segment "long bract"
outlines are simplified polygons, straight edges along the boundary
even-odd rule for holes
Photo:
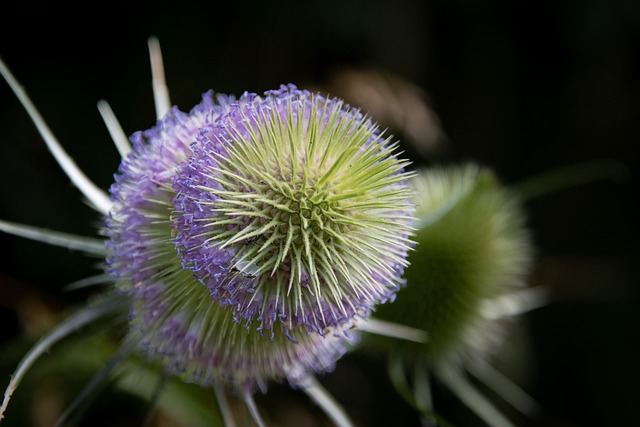
[[[86,197],[96,210],[104,214],[108,213],[111,206],[111,202],[108,195],[101,189],[96,186],[81,170],[63,148],[46,123],[28,96],[26,92],[10,71],[4,62],[0,58],[0,73],[6,81],[25,109],[57,162],[73,183],[83,194]]]

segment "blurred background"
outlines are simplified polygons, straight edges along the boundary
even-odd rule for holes
[[[515,418],[522,426],[630,426],[637,417],[640,377],[640,305],[637,270],[640,236],[637,217],[638,126],[640,122],[640,3],[630,0],[518,1],[435,0],[278,2],[248,0],[240,3],[175,3],[171,5],[108,2],[79,7],[44,1],[6,3],[0,16],[0,55],[26,89],[59,140],[84,171],[100,186],[107,189],[120,160],[95,106],[98,100],[107,99],[127,133],[149,128],[155,123],[147,45],[149,35],[160,39],[171,100],[187,112],[208,88],[223,93],[261,92],[288,83],[333,94],[363,108],[399,139],[416,167],[472,160],[489,167],[508,185],[560,168],[586,164],[586,175],[597,170],[600,178],[533,198],[525,202],[538,257],[529,283],[547,285],[553,292],[553,302],[521,319],[519,362],[509,373],[544,406],[544,413],[534,420]],[[101,219],[87,207],[52,158],[30,120],[5,83],[0,86],[0,218],[88,236],[95,235]],[[34,339],[72,304],[85,300],[87,291],[63,292],[63,285],[95,273],[96,261],[77,253],[0,234],[0,329],[1,389],[18,360],[22,344]],[[400,400],[387,382],[383,363],[353,354],[322,380],[360,425],[420,425],[411,408]],[[304,396],[278,386],[258,401],[272,412],[294,410],[315,411]],[[444,390],[436,390],[437,407],[457,425],[483,425]],[[123,413],[141,411],[124,396],[110,402]],[[347,384],[368,384],[367,388],[352,391]],[[46,421],[25,421],[25,425],[46,425]]]

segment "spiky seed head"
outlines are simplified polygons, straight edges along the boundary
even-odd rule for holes
[[[262,386],[271,380],[287,379],[293,383],[312,372],[329,370],[358,337],[351,329],[355,316],[367,316],[373,305],[393,296],[399,287],[407,253],[412,212],[405,163],[394,155],[394,145],[380,136],[373,123],[338,100],[324,98],[289,86],[263,95],[245,94],[238,99],[206,93],[202,102],[187,115],[174,108],[153,129],[133,134],[133,150],[122,164],[111,191],[113,207],[105,221],[108,253],[106,270],[117,279],[119,290],[132,298],[131,334],[153,358],[161,360],[169,371],[201,384],[223,383],[238,388]]]
[[[429,337],[424,345],[395,344],[403,346],[406,357],[436,365],[457,365],[468,359],[490,351],[499,338],[500,327],[496,319],[485,316],[486,303],[506,294],[520,286],[530,267],[532,248],[521,207],[516,197],[500,184],[491,170],[471,163],[460,166],[438,167],[423,170],[411,182],[416,189],[416,250],[409,255],[411,265],[405,272],[407,287],[400,291],[394,304],[380,307],[375,316],[428,331]]]
[[[184,264],[210,290],[212,298],[250,323],[255,321],[259,329],[271,330],[280,324],[289,329],[303,324],[308,330],[319,332],[351,322],[357,316],[366,316],[374,305],[392,298],[399,288],[408,250],[412,209],[405,162],[396,156],[394,143],[380,135],[375,125],[363,115],[337,100],[283,86],[280,90],[268,92],[264,97],[252,97],[234,105],[222,120],[213,121],[200,131],[190,161],[182,166],[174,187],[177,194],[174,226],[177,232],[176,243]]]

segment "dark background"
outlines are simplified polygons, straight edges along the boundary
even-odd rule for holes
[[[555,294],[551,304],[524,317],[528,337],[526,388],[547,410],[533,425],[574,426],[631,425],[636,418],[640,375],[640,319],[636,267],[639,253],[636,199],[640,110],[640,3],[631,0],[515,1],[345,1],[331,0],[311,3],[254,1],[198,4],[187,2],[162,5],[103,3],[74,7],[41,1],[4,5],[0,18],[0,54],[26,89],[65,148],[96,183],[107,189],[120,160],[94,105],[100,99],[108,100],[128,134],[155,123],[146,40],[153,34],[160,39],[172,102],[187,112],[208,88],[224,93],[261,92],[289,82],[349,98],[357,82],[365,81],[392,95],[376,117],[398,136],[417,165],[474,160],[493,168],[507,185],[558,168],[599,160],[615,161],[603,178],[539,197],[526,202],[538,258],[530,283],[548,285]],[[0,218],[89,236],[94,235],[101,219],[86,206],[49,154],[28,117],[6,85],[0,83]],[[76,253],[0,234],[0,286],[1,340],[16,340],[34,308],[23,302],[36,300],[52,310],[83,299],[86,294],[61,292],[65,284],[93,273],[95,261]],[[479,422],[458,412],[459,405],[443,396],[442,409],[469,426]],[[415,423],[409,409],[393,399],[389,413]],[[378,403],[359,421],[368,426],[382,412]],[[354,98],[350,101],[374,112],[379,105],[369,98]],[[412,118],[416,105],[431,108]],[[417,136],[410,130],[414,124],[424,131]],[[346,372],[339,364],[335,379]],[[360,363],[351,357],[343,365]],[[339,383],[328,376],[328,386]],[[388,390],[379,395],[392,399]]]

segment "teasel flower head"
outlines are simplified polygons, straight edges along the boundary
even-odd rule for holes
[[[525,287],[533,256],[533,249],[520,199],[500,182],[490,168],[469,163],[464,165],[436,166],[421,170],[411,183],[415,189],[416,217],[416,249],[409,254],[410,267],[405,270],[406,287],[399,292],[393,304],[379,306],[376,317],[427,331],[428,337],[424,344],[393,341],[390,360],[392,377],[397,386],[403,382],[405,368],[413,372],[415,406],[421,409],[427,418],[433,415],[430,398],[425,398],[430,376],[443,382],[465,403],[491,425],[512,425],[464,376],[468,369],[478,374],[480,365],[489,369],[489,359],[498,352],[506,334],[506,325],[513,316],[543,304],[546,298],[544,289]],[[516,407],[529,414],[537,405],[513,383],[508,393]],[[372,338],[363,344],[389,348],[390,342]],[[500,375],[491,369],[490,377]]]
[[[308,393],[339,426],[351,425],[345,413],[313,378],[313,374],[330,371],[337,360],[357,342],[359,321],[366,325],[375,306],[394,298],[401,285],[407,255],[413,244],[410,238],[413,213],[406,161],[398,158],[397,146],[364,115],[338,100],[288,86],[261,95],[246,93],[238,98],[208,92],[188,114],[170,107],[156,40],[150,40],[158,123],[151,129],[133,134],[131,147],[106,103],[98,104],[123,159],[108,196],[91,182],[64,151],[8,69],[0,62],[2,74],[23,103],[59,164],[96,209],[104,215],[104,247],[97,241],[0,221],[1,230],[104,256],[106,273],[116,282],[117,296],[110,292],[104,303],[88,307],[59,326],[26,356],[7,390],[0,417],[22,375],[47,346],[89,321],[127,307],[130,330],[123,348],[134,348],[187,381],[213,387],[220,401],[225,389],[241,392],[256,422],[262,424],[251,396],[257,388],[264,390],[268,382],[285,380]]]
[[[465,358],[487,353],[496,342],[500,329],[496,325],[494,313],[489,310],[491,302],[511,292],[523,288],[531,266],[533,251],[524,213],[517,197],[499,182],[491,169],[472,164],[462,166],[438,167],[423,172],[412,182],[416,187],[416,199],[418,226],[416,251],[409,256],[417,259],[405,273],[409,285],[398,298],[394,307],[381,307],[381,311],[403,316],[402,323],[421,327],[429,332],[429,340],[419,351],[420,356],[433,365],[461,363]],[[421,301],[421,310],[405,310],[410,301]]]
[[[263,97],[246,95],[224,116],[204,126],[191,148],[193,155],[180,167],[173,184],[177,193],[172,224],[177,233],[175,241],[185,269],[190,270],[209,290],[212,298],[252,327],[272,333],[274,328],[292,330],[300,326],[317,333],[350,323],[357,317],[366,317],[374,305],[391,299],[399,288],[410,242],[408,238],[413,211],[404,168],[407,164],[394,154],[395,145],[379,134],[376,126],[360,113],[336,100],[284,85],[279,90],[267,92]]]
[[[114,203],[106,222],[108,272],[118,280],[120,290],[132,296],[135,302],[131,322],[147,350],[164,360],[172,371],[200,383],[265,384],[269,378],[296,378],[296,371],[327,371],[344,352],[349,332],[357,318],[366,318],[374,305],[387,300],[397,292],[410,243],[408,237],[412,214],[405,164],[392,153],[394,146],[380,136],[371,121],[340,102],[284,85],[280,90],[267,92],[263,97],[247,93],[237,100],[221,95],[215,103],[210,92],[188,115],[172,109],[153,129],[133,134],[134,150],[123,163],[110,192]]]
[[[359,113],[349,111],[342,103],[287,86],[259,97],[248,93],[237,99],[205,93],[202,103],[187,114],[172,109],[154,128],[133,135],[133,151],[122,164],[111,191],[114,204],[106,220],[107,250],[107,271],[117,279],[120,290],[134,299],[131,323],[145,349],[168,365],[169,370],[199,384],[228,383],[235,387],[264,386],[268,380],[286,378],[293,382],[303,373],[328,371],[355,336],[348,332],[358,317],[367,317],[372,306],[391,297],[398,288],[407,250],[412,208],[402,162],[392,155],[386,140],[381,140],[372,124]]]

